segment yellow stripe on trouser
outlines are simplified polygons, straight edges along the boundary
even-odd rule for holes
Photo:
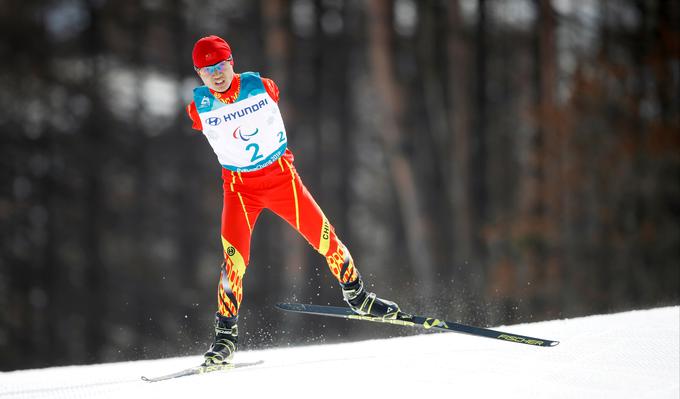
[[[296,219],[296,227],[299,231],[300,229],[299,214],[299,208],[297,191],[295,181],[295,173],[292,168],[290,164],[287,160],[284,159],[284,161],[288,167],[291,173],[292,179],[291,183],[292,183],[293,192],[294,196],[295,203]]]
[[[244,201],[241,194],[242,193],[236,192],[239,198],[244,214],[249,230],[250,231],[252,232],[252,228],[250,223],[249,220]],[[232,180],[230,186],[232,192],[235,192],[234,187],[235,180],[236,178],[236,174],[232,171],[231,170]],[[240,172],[237,172],[240,180],[242,184],[243,182]]]
[[[232,180],[230,184],[231,191],[234,192],[235,175],[233,171],[231,173],[232,176]]]
[[[242,197],[241,193],[237,192],[244,214],[249,230],[252,232],[252,228],[250,223],[249,221],[248,214],[246,210],[245,204]]]

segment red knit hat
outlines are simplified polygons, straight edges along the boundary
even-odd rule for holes
[[[193,48],[192,55],[194,66],[197,68],[213,65],[229,58],[232,54],[229,44],[218,36],[212,35],[200,39],[196,42]],[[233,64],[233,59],[231,63]]]

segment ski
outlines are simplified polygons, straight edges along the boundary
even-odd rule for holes
[[[196,375],[219,371],[230,370],[237,368],[239,368],[258,365],[264,363],[261,359],[260,361],[247,363],[234,363],[214,365],[202,365],[189,368],[173,373],[151,378],[143,376],[140,378],[144,381],[149,382],[155,382],[178,378],[187,376]]]
[[[378,317],[367,315],[359,315],[353,312],[350,308],[318,305],[313,305],[294,303],[280,303],[276,305],[279,309],[291,312],[343,318],[355,320],[361,320],[412,327],[416,327],[461,333],[477,336],[490,338],[536,346],[547,347],[553,347],[559,344],[559,341],[537,338],[478,327],[442,320],[435,318],[412,315],[402,312],[398,313],[396,319],[385,319]]]

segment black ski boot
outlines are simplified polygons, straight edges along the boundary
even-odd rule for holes
[[[396,319],[397,315],[400,310],[399,306],[395,303],[391,301],[379,298],[374,293],[366,291],[360,275],[353,283],[342,284],[342,291],[344,299],[355,313],[362,315],[369,315],[385,319]]]
[[[225,317],[216,312],[215,323],[215,336],[214,341],[210,348],[204,355],[204,365],[226,364],[232,362],[233,356],[237,348],[238,334],[238,330],[237,325],[238,317]]]

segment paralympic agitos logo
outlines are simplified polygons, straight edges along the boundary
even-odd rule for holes
[[[245,134],[241,131],[241,127],[237,127],[234,131],[233,134],[233,138],[236,139],[240,138],[240,139],[244,141],[248,141],[259,132],[259,128],[256,128],[255,131],[249,134]]]

